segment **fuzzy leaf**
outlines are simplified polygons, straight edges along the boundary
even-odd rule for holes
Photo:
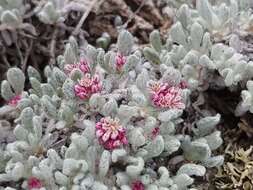
[[[203,162],[204,166],[208,167],[209,168],[214,167],[218,167],[222,165],[223,165],[224,161],[224,157],[222,156],[213,156],[215,157],[211,157],[206,160]]]
[[[74,99],[75,97],[75,93],[73,89],[74,89],[74,85],[75,85],[74,81],[72,81],[72,80],[68,78],[68,80],[67,78],[62,87],[62,88],[64,95],[69,99]]]
[[[144,147],[148,152],[147,158],[151,158],[159,156],[164,150],[164,141],[162,136],[158,135],[154,140],[149,143]]]
[[[192,42],[192,48],[196,50],[200,50],[199,49],[201,45],[202,38],[204,33],[203,27],[199,24],[196,21],[191,27],[191,34],[190,34]]]
[[[161,52],[162,46],[162,44],[159,31],[157,30],[153,30],[155,31],[152,31],[149,37],[150,42],[152,46],[157,52]]]
[[[10,84],[13,88],[16,93],[17,94],[21,94],[21,93],[23,90],[24,89],[25,77],[24,73],[18,68],[10,68],[7,72],[7,79]]]
[[[47,95],[51,97],[55,94],[55,90],[54,89],[50,84],[46,83],[47,84],[41,84],[41,88],[42,92],[43,95]]]
[[[99,94],[94,94],[90,97],[89,101],[89,105],[91,110],[95,112],[99,112],[102,109],[106,102],[105,98]]]
[[[101,156],[99,166],[99,174],[100,178],[101,178],[105,177],[109,169],[110,164],[111,160],[111,155],[109,151],[105,150],[104,150]]]
[[[118,50],[121,54],[126,56],[127,55],[131,52],[134,41],[133,40],[133,36],[128,31],[124,30],[122,31],[121,31],[118,37],[117,45],[118,49]]]
[[[126,168],[126,172],[130,177],[135,178],[139,175],[140,175],[140,174],[144,168],[144,160],[140,157],[136,158],[130,158],[129,162],[134,164],[132,165],[128,165]]]
[[[178,119],[181,114],[182,116],[183,110],[177,109],[170,109],[170,110],[159,113],[158,118],[160,121],[165,122],[166,122],[177,119],[177,117]]]
[[[51,103],[51,98],[49,96],[45,95],[44,95],[41,100],[42,105],[45,112],[51,117],[56,118],[57,116],[57,110],[55,106]]]
[[[32,87],[33,93],[34,93],[39,96],[43,96],[42,95],[41,83],[37,79],[32,77],[32,78],[29,79]]]
[[[208,145],[208,144],[196,141],[194,142],[193,142],[189,145],[184,148],[184,155],[186,159],[194,161],[201,161],[205,160],[210,157],[211,153],[211,151]]]
[[[55,179],[57,184],[65,186],[68,184],[69,184],[69,180],[67,176],[58,171],[56,171],[54,175]]]
[[[117,112],[118,108],[117,101],[116,103],[115,99],[111,98],[107,103],[105,103],[102,109],[102,112],[104,116],[114,116]]]
[[[35,78],[39,81],[41,82],[41,76],[39,72],[33,67],[32,66],[28,66],[27,73],[28,73],[28,77],[31,78],[31,77]]]
[[[19,125],[17,125],[14,130],[13,132],[15,136],[17,139],[18,140],[26,141],[27,140],[28,132],[28,131],[21,126]]]
[[[178,22],[172,26],[170,31],[171,37],[173,41],[174,42],[175,42],[181,45],[186,47],[187,45],[186,39],[186,35],[185,34],[181,23],[179,22]]]
[[[199,136],[204,136],[210,133],[220,121],[221,116],[220,115],[220,114],[215,115],[217,116],[212,116],[203,118],[196,123],[197,129],[194,129],[194,133]]]
[[[125,157],[127,154],[127,152],[123,149],[116,149],[114,150],[113,150],[111,155],[112,159],[112,163],[113,161],[114,163],[118,161],[121,157]]]
[[[143,132],[141,128],[135,128],[131,130],[129,134],[129,140],[128,138],[129,143],[133,146],[133,149],[136,149],[141,146],[145,144],[146,140],[146,139],[143,134]]]
[[[143,49],[143,53],[146,59],[152,63],[155,64],[160,64],[160,62],[161,64],[159,55],[153,48],[147,47],[146,47]]]
[[[18,17],[14,12],[7,10],[5,11],[1,14],[1,22],[14,28],[18,27],[20,25],[20,21]]]
[[[178,188],[180,189],[184,189],[188,186],[192,184],[194,181],[191,177],[188,177],[190,176],[184,173],[183,173],[181,174],[176,175],[173,179],[174,183],[177,184]]]
[[[34,116],[33,119],[33,129],[37,138],[40,139],[41,139],[42,135],[42,121],[40,117],[38,116]]]
[[[78,168],[78,162],[77,164],[76,160],[72,159],[65,159],[63,163],[63,170],[62,168],[63,174],[64,174],[68,176],[72,176],[75,175],[75,172]]]
[[[184,165],[180,167],[177,173],[178,175],[183,174],[187,174],[189,176],[204,176],[206,172],[206,171],[205,167],[201,166],[202,165],[190,164],[184,164]]]
[[[138,76],[136,80],[136,85],[140,91],[145,92],[145,91],[147,87],[147,81],[149,80],[149,76],[147,71],[148,70],[144,69],[142,71]]]
[[[167,154],[165,155],[169,155],[178,150],[181,144],[179,140],[176,137],[172,136],[164,136],[164,150],[165,150]]]
[[[29,108],[25,108],[21,113],[20,117],[22,126],[24,126],[24,128],[29,129],[31,130],[33,125],[32,120],[34,115],[33,110],[32,108],[28,107]]]
[[[207,136],[205,136],[205,138],[211,150],[215,150],[220,147],[223,142],[222,138],[221,137],[221,133],[220,131],[216,131],[211,134]]]
[[[12,90],[10,84],[7,80],[3,80],[1,84],[1,96],[7,101],[14,97],[15,95]]]

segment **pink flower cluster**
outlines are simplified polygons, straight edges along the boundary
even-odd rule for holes
[[[70,64],[66,64],[64,67],[64,69],[65,73],[69,74],[70,73],[74,70],[72,69],[80,69],[83,73],[87,73],[90,72],[90,67],[87,61],[82,59],[79,63]]]
[[[131,186],[131,190],[145,190],[144,184],[140,181],[138,180],[136,181],[134,181]]]
[[[77,82],[79,83],[74,86],[75,95],[79,97],[81,99],[86,99],[90,97],[93,94],[101,91],[102,87],[102,85],[101,83],[98,75],[94,75],[94,77],[93,77],[88,73],[86,73],[82,79]]]
[[[17,95],[12,98],[7,102],[8,104],[8,105],[12,106],[16,106],[21,99],[21,95]]]
[[[100,121],[96,123],[96,135],[99,140],[100,143],[105,149],[112,150],[121,146],[122,145],[126,145],[128,142],[126,136],[126,131],[124,127],[119,124],[119,120],[117,119],[113,119],[110,117],[104,117],[106,118],[101,118],[101,120]]]
[[[182,99],[182,89],[179,87],[174,86],[170,86],[166,83],[158,82],[156,82],[153,81],[149,83],[148,87],[151,93],[151,100],[154,106],[158,107],[158,108],[177,109],[184,109],[185,107],[185,106]]]
[[[31,177],[29,178],[27,184],[28,182],[28,190],[30,190],[42,188],[42,183],[41,182],[38,178],[34,177]]]
[[[179,88],[184,89],[188,88],[188,85],[186,81],[184,80],[182,80],[179,84]]]
[[[154,127],[156,128],[153,128],[151,133],[152,135],[152,139],[153,139],[159,135],[160,133],[160,128],[158,127]]]
[[[116,56],[116,69],[119,71],[121,71],[123,66],[125,65],[126,61],[126,57],[118,53]]]

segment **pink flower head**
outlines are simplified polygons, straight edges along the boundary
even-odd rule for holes
[[[65,73],[69,74],[70,73],[75,69],[78,68],[78,64],[66,64],[65,66],[64,64],[64,69]]]
[[[90,67],[87,61],[83,59],[78,63],[78,65],[80,70],[84,73],[90,72]]]
[[[117,119],[113,119],[110,117],[104,117],[106,118],[101,118],[101,120],[100,121],[96,123],[96,135],[99,140],[99,142],[103,145],[105,149],[112,150],[121,146],[122,145],[126,145],[128,142],[126,136],[126,130],[119,124],[119,120]]]
[[[160,132],[160,128],[158,127],[156,127],[152,129],[152,139],[153,139],[158,135],[159,135]]]
[[[179,88],[184,89],[188,88],[188,86],[187,81],[183,80],[179,83]]]
[[[116,69],[119,71],[121,71],[123,66],[125,65],[126,61],[126,57],[118,53],[116,56]]]
[[[182,101],[182,90],[181,88],[172,86],[170,87],[167,83],[155,82],[154,83],[153,81],[149,83],[149,89],[151,93],[151,100],[154,106],[158,107],[159,108],[178,109],[184,109],[185,107],[184,103]]]
[[[90,97],[93,94],[101,91],[102,87],[102,85],[101,83],[98,75],[96,75],[93,77],[88,73],[86,73],[82,79],[77,82],[79,83],[74,86],[75,95],[79,97],[81,99],[86,99]]]
[[[34,177],[30,177],[28,180],[28,189],[30,190],[34,189],[38,189],[42,187],[42,183],[41,182],[38,178]]]
[[[13,106],[17,106],[18,103],[21,99],[21,95],[17,95],[12,98],[7,102],[9,104],[7,105]]]
[[[90,67],[87,61],[83,59],[78,63],[70,64],[66,64],[64,67],[64,69],[65,73],[69,74],[70,73],[75,69],[80,69],[83,73],[87,73],[90,72]]]
[[[144,184],[140,181],[138,180],[136,181],[134,181],[131,186],[131,190],[145,190]]]

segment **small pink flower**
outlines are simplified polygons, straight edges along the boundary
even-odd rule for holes
[[[79,97],[81,99],[86,99],[90,97],[93,94],[101,91],[102,87],[102,85],[99,79],[98,75],[96,75],[93,77],[88,73],[86,73],[82,79],[77,82],[79,83],[74,86],[75,95]]]
[[[145,190],[145,186],[144,185],[141,181],[137,180],[138,181],[134,181],[131,186],[131,190]]]
[[[181,88],[172,86],[170,87],[167,83],[155,82],[154,83],[153,81],[149,83],[149,88],[151,95],[151,100],[154,106],[158,107],[159,108],[178,109],[184,109],[185,107],[184,103],[182,101],[182,90]]]
[[[87,61],[85,60],[81,60],[78,65],[80,70],[84,73],[90,72],[90,67]]]
[[[70,74],[74,69],[78,68],[78,64],[67,64],[64,66],[64,70],[66,74]]]
[[[121,71],[123,66],[125,65],[126,61],[126,57],[118,53],[116,56],[116,69],[119,71]]]
[[[182,80],[179,84],[179,88],[184,89],[188,88],[188,85],[186,81],[184,80]]]
[[[38,178],[34,177],[30,177],[28,180],[28,189],[30,190],[34,189],[38,189],[42,187],[42,183],[41,182]]]
[[[151,81],[150,83],[149,81],[148,88],[150,89],[151,93],[158,93],[164,91],[168,88],[169,85],[166,83]]]
[[[102,118],[99,122],[96,123],[96,135],[99,140],[99,142],[103,145],[105,149],[112,150],[121,146],[122,145],[126,145],[128,142],[126,136],[126,131],[124,127],[119,124],[119,120],[117,119],[113,119],[110,117],[104,117],[106,118]]]
[[[17,106],[18,103],[21,99],[21,95],[17,95],[12,98],[7,102],[9,104],[7,105],[13,106]]]
[[[64,69],[65,73],[69,74],[70,73],[75,69],[80,69],[83,73],[87,73],[90,72],[90,67],[87,61],[83,59],[78,63],[70,64],[66,64],[64,67]]]
[[[160,132],[160,128],[158,127],[156,127],[152,129],[152,139],[153,139],[158,135],[159,135]]]

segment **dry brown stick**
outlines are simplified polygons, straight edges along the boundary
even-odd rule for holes
[[[23,65],[24,61],[24,59],[20,48],[18,44],[17,40],[15,40],[15,43],[14,43],[17,50],[18,55],[20,59],[20,65]]]
[[[74,27],[68,26],[64,23],[58,23],[57,26],[62,29],[72,33],[75,29]],[[89,35],[89,33],[87,31],[80,29],[80,34],[85,36],[86,37],[90,36]]]
[[[132,20],[139,12],[145,4],[145,1],[147,0],[142,0],[141,4],[140,5],[135,12],[131,15],[129,19],[125,22],[124,27],[127,28],[127,26]]]
[[[56,26],[52,35],[52,37],[50,45],[50,59],[49,63],[52,67],[55,63],[55,53],[56,39],[58,32],[58,27]]]
[[[5,64],[4,65],[8,68],[12,67],[11,66],[11,65],[8,60],[5,54],[2,54],[2,59]]]
[[[76,36],[79,32],[81,27],[82,27],[83,24],[85,20],[91,11],[95,4],[96,4],[97,0],[93,0],[90,4],[90,5],[87,9],[83,14],[83,15],[80,20],[78,24],[76,25],[75,29],[72,33],[72,35]]]
[[[36,3],[34,2],[33,2],[36,6],[36,8],[35,8],[29,12],[24,15],[24,19],[25,19],[29,18],[33,16],[42,10],[43,6],[47,3],[44,1],[40,1]]]
[[[32,50],[33,46],[33,41],[32,39],[29,47],[27,51],[26,52],[24,60],[22,67],[22,70],[24,73],[27,67],[28,58],[30,57],[30,54]]]
[[[14,30],[14,28],[10,26],[9,26],[6,24],[0,24],[0,31],[7,30]]]

